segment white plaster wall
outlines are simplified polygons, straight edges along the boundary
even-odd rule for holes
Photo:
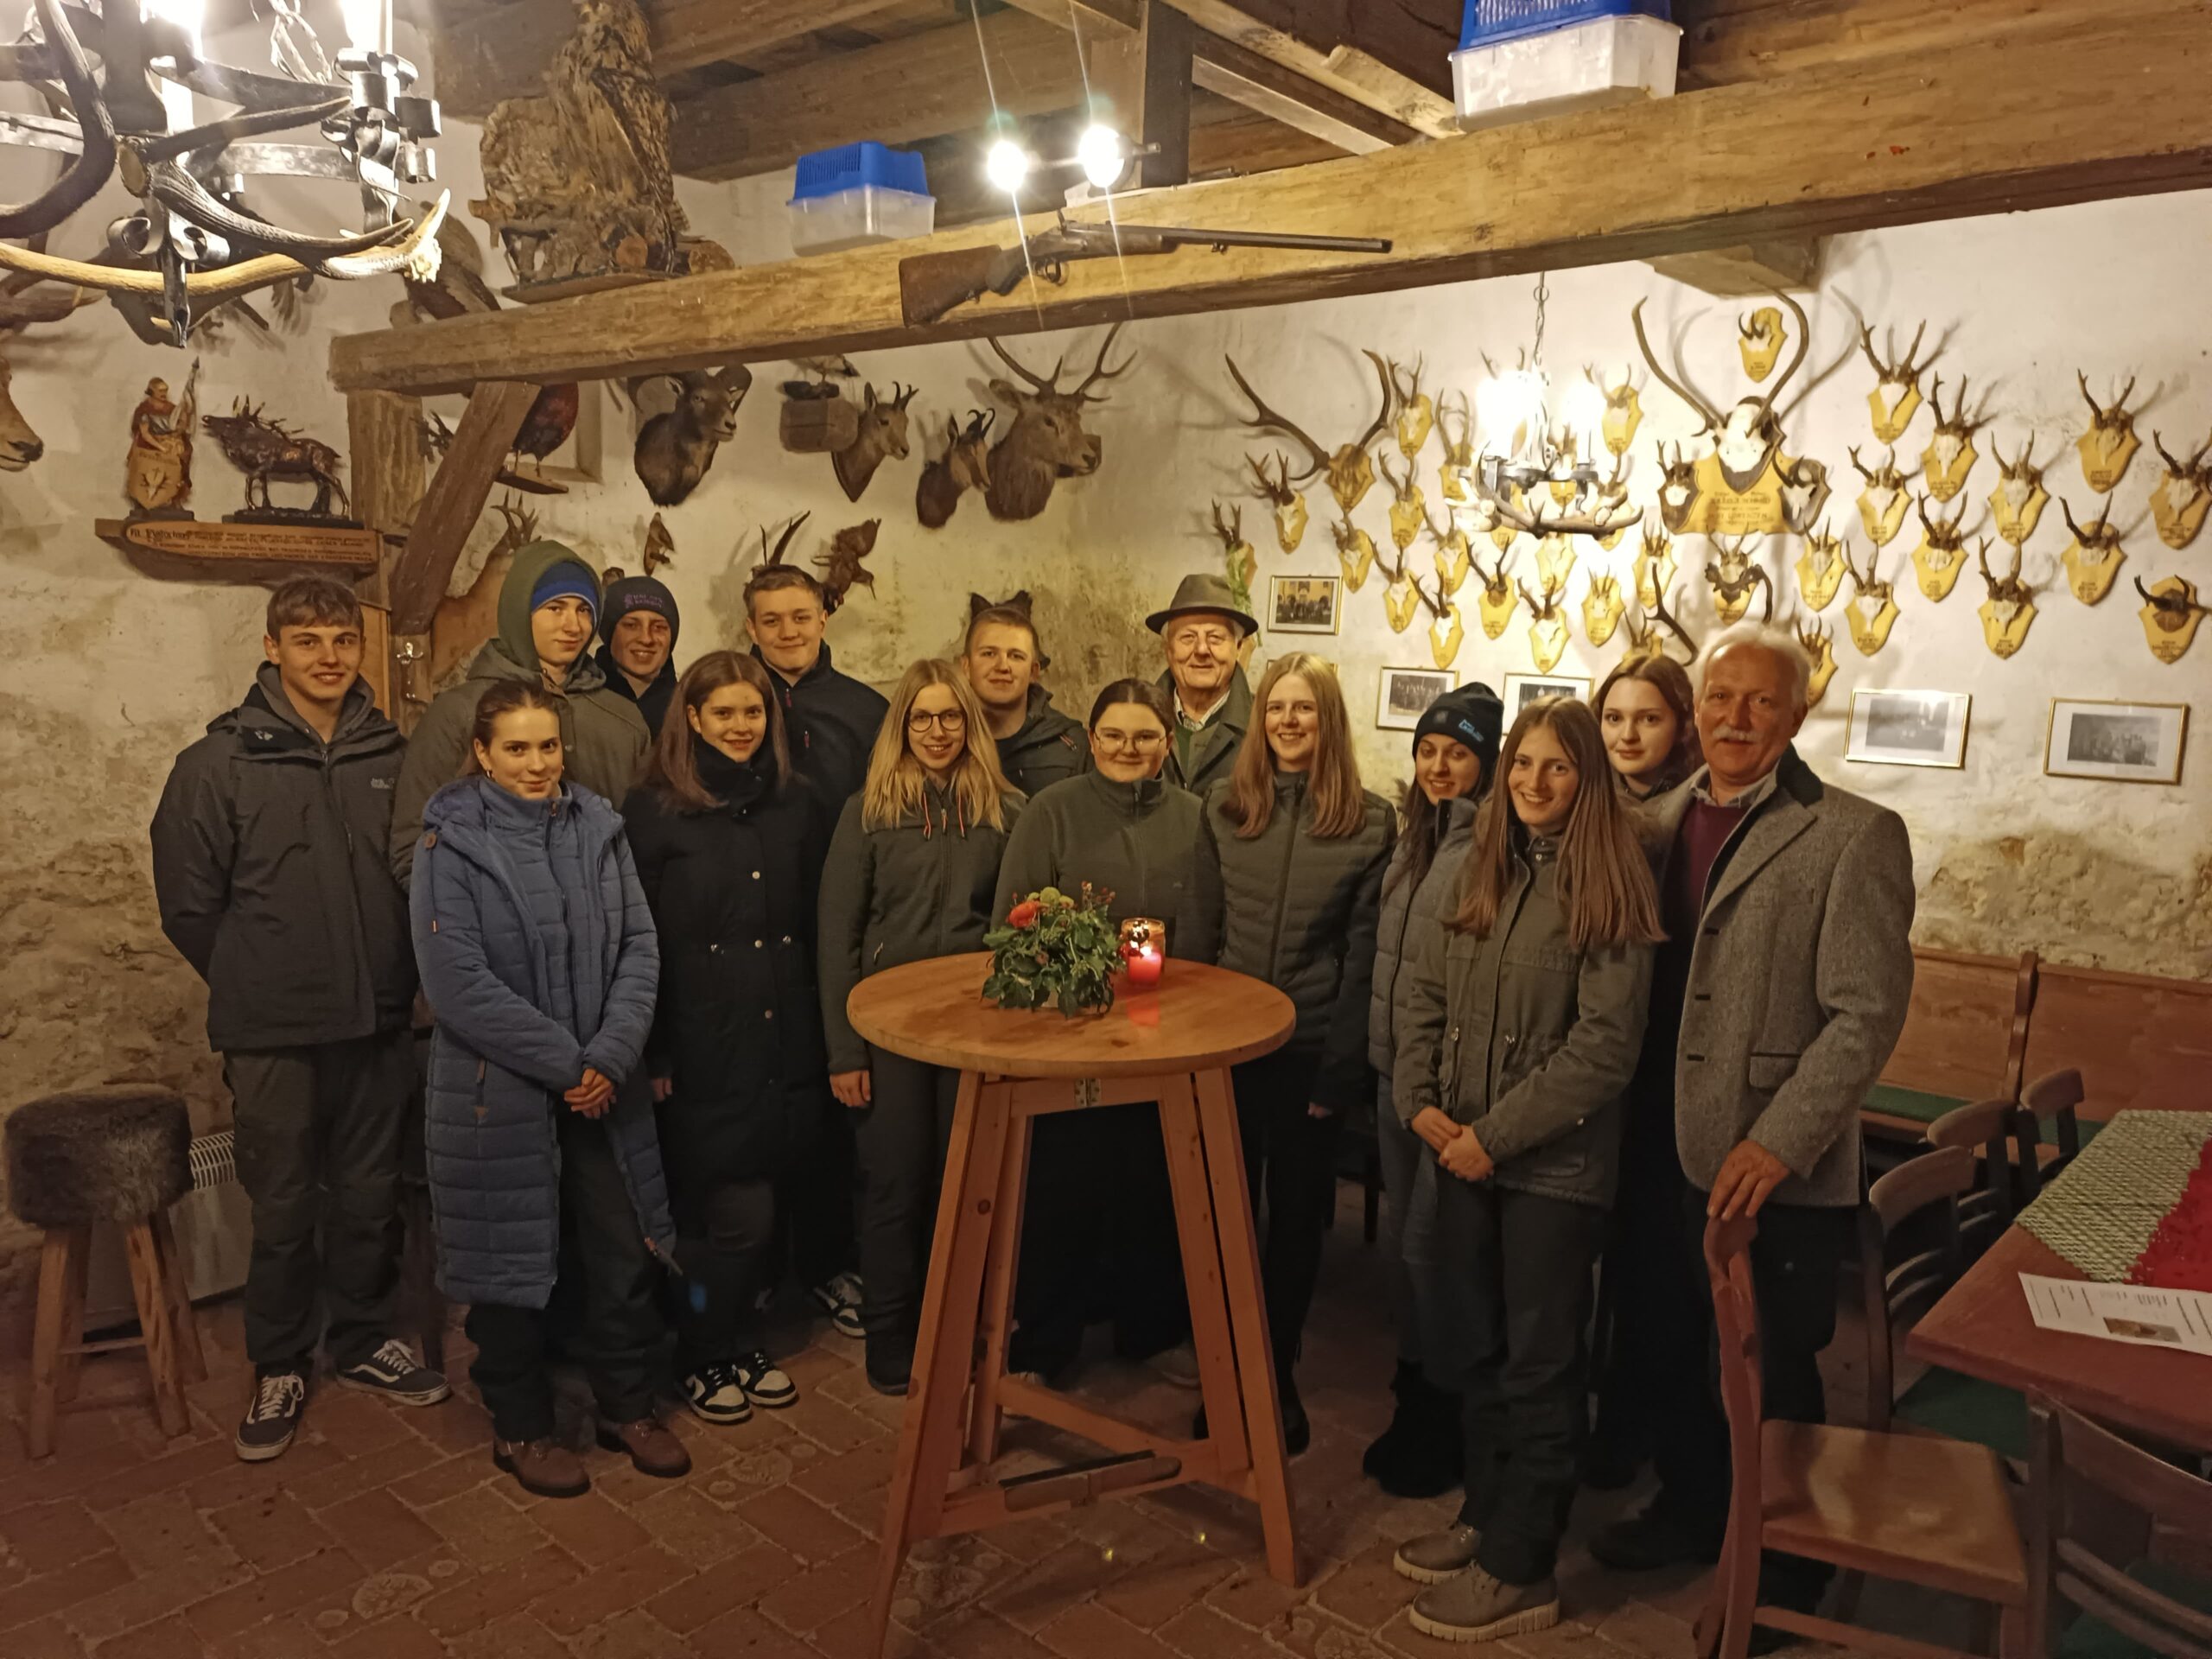
[[[1205,513],[1211,498],[1242,499],[1265,574],[1334,571],[1322,495],[1300,553],[1276,553],[1263,505],[1249,498],[1221,352],[1231,349],[1267,396],[1331,444],[1367,419],[1373,385],[1358,346],[1428,359],[1430,387],[1474,385],[1483,350],[1508,359],[1529,337],[1529,283],[1518,280],[1133,325],[1124,338],[1142,357],[1092,423],[1106,446],[1100,474],[1064,485],[1040,519],[999,525],[970,498],[945,531],[922,531],[911,512],[915,475],[950,414],[983,403],[994,362],[979,345],[880,353],[862,364],[873,379],[917,382],[914,457],[888,464],[857,508],[844,502],[825,458],[786,455],[775,446],[777,365],[762,365],[739,437],[690,501],[667,512],[678,559],[664,574],[686,612],[683,653],[742,639],[738,593],[761,524],[812,509],[798,553],[818,552],[836,526],[881,516],[875,594],[859,594],[830,628],[840,662],[874,681],[957,641],[969,592],[1034,591],[1062,704],[1080,713],[1104,678],[1159,660],[1141,620],[1188,569],[1218,568]],[[180,380],[186,359],[137,343],[104,308],[11,345],[17,399],[49,446],[33,470],[0,480],[0,1032],[17,1065],[7,1098],[114,1076],[178,1080],[205,1106],[221,1097],[200,1034],[200,991],[157,932],[143,833],[171,755],[241,692],[258,654],[260,590],[151,580],[91,533],[91,520],[119,512],[127,416],[149,374]],[[2148,656],[2127,588],[2086,611],[2054,579],[2064,532],[2054,505],[2027,557],[2043,612],[2022,654],[2000,664],[1981,646],[1973,574],[1939,607],[1899,582],[1902,614],[1889,649],[1870,661],[1853,652],[1834,606],[1840,671],[1803,744],[1824,774],[1897,805],[1913,825],[1925,943],[2049,955],[2152,972],[2212,977],[2212,774],[2199,728],[2177,789],[2101,785],[2042,777],[2043,736],[2051,695],[2207,702],[2212,643],[2169,669]],[[1815,364],[1828,363],[1852,338],[1847,295],[1878,323],[1930,318],[1948,380],[1962,370],[1994,393],[1995,436],[2010,449],[2032,427],[2056,488],[2087,500],[2066,447],[2084,415],[2072,378],[2140,376],[2141,428],[2201,437],[2212,422],[2202,274],[2212,242],[2212,193],[1839,238],[1816,316]],[[1631,359],[1628,306],[1646,293],[1659,331],[1695,320],[1687,346],[1696,378],[1716,397],[1737,387],[1732,307],[1624,266],[1554,276],[1545,353],[1555,373]],[[248,393],[310,432],[343,442],[343,404],[322,378],[327,337],[380,324],[397,289],[322,283],[305,334],[263,343],[238,331],[204,353],[202,407]],[[1966,770],[1923,772],[1845,764],[1842,715],[1854,686],[1964,689],[1975,697]],[[1370,727],[1380,665],[1427,665],[1421,632],[1389,633],[1375,580],[1349,600],[1344,634],[1321,645],[1341,665],[1372,785],[1395,788],[1405,736]],[[628,413],[610,414],[604,485],[538,503],[540,529],[631,567],[651,507],[627,467]],[[683,193],[698,227],[747,260],[781,257],[787,177]],[[1808,400],[1791,438],[1847,480],[1832,516],[1852,519],[1846,444],[1866,442],[1866,367],[1855,359]],[[2212,588],[2212,537],[2175,556],[2145,526],[2128,537],[2128,574],[2192,573]],[[1463,677],[1529,670],[1524,620],[1494,644],[1480,638],[1469,591]],[[1654,486],[1653,443],[1687,433],[1687,413],[1655,387],[1636,451],[1639,493]],[[462,205],[477,189],[474,134],[455,127],[439,145],[442,179]],[[204,518],[232,509],[238,477],[203,443],[194,504]],[[1568,595],[1577,639],[1560,671],[1596,675],[1618,654],[1580,641],[1580,573]],[[2119,495],[2123,525],[2142,515],[2156,463],[2147,444]],[[1016,342],[1033,365],[1095,349],[1095,336]],[[1378,485],[1357,515],[1386,545],[1388,490]],[[1986,438],[1969,492],[1977,516],[1996,475]],[[1691,630],[1710,628],[1700,584],[1692,582]],[[0,198],[28,194],[22,173],[0,173]],[[1421,468],[1433,495],[1440,450],[1433,439]],[[1899,448],[1916,461],[1929,416]]]

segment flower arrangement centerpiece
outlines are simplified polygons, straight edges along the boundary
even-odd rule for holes
[[[982,987],[983,996],[1002,1007],[1029,1010],[1054,1006],[1066,1018],[1106,1011],[1116,999],[1112,978],[1123,962],[1117,929],[1108,911],[1114,894],[1086,882],[1074,896],[1050,886],[1023,898],[1012,907],[1005,922],[985,935],[984,944],[993,952],[990,970]]]

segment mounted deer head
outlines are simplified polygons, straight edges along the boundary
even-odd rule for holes
[[[1949,595],[1963,567],[1964,517],[1967,506],[1962,503],[1958,512],[1948,521],[1929,517],[1927,500],[1923,496],[1916,502],[1916,510],[1923,527],[1923,539],[1911,554],[1920,590],[1929,600],[1940,602]]]
[[[2013,547],[2010,573],[2000,579],[1989,569],[1986,556],[1992,542],[1985,536],[1977,543],[1977,563],[1989,595],[1979,609],[1986,645],[2000,659],[2011,658],[2022,645],[2036,613],[2031,588],[2021,578],[2022,552]]]
[[[2208,608],[2198,602],[2196,585],[2177,575],[2161,579],[2146,588],[2139,577],[2133,579],[2138,591],[2145,602],[2139,613],[2151,651],[2159,661],[2171,666],[2187,651]]]
[[[1774,368],[1786,338],[1782,312],[1773,306],[1759,307],[1746,318],[1738,318],[1738,347],[1745,373],[1756,383],[1764,383]]]
[[[9,340],[36,325],[60,321],[80,305],[96,301],[99,296],[91,290],[51,288],[35,292],[36,282],[11,277],[0,285],[0,474],[21,472],[41,458],[44,443],[14,402],[10,392],[11,367],[4,353]]]
[[[823,573],[818,580],[823,591],[824,617],[835,613],[855,585],[866,587],[873,597],[874,594],[873,575],[861,563],[874,547],[881,520],[873,519],[836,531],[828,552],[815,556],[812,561]]]
[[[1400,365],[1394,359],[1388,363],[1389,377],[1396,399],[1395,435],[1400,451],[1408,461],[1416,460],[1427,442],[1434,423],[1434,406],[1420,385],[1424,362],[1417,360],[1406,380],[1400,381]]]
[[[1856,446],[1848,450],[1852,465],[1866,482],[1857,501],[1863,526],[1877,550],[1886,545],[1897,536],[1910,499],[1903,473],[1897,467],[1893,450],[1887,452],[1881,466],[1870,471],[1859,460]]]
[[[1014,420],[992,449],[985,500],[994,519],[1020,521],[1035,518],[1046,508],[1058,478],[1090,475],[1101,465],[1101,440],[1083,429],[1084,408],[1107,400],[1091,387],[1124,374],[1136,361],[1134,352],[1116,368],[1107,368],[1107,359],[1123,324],[1116,324],[1106,334],[1091,371],[1072,388],[1064,391],[1058,386],[1065,359],[1057,362],[1050,377],[1040,377],[1026,369],[995,337],[988,342],[995,353],[1030,387],[1026,392],[1003,378],[990,381],[993,395],[1016,409]]]
[[[1512,556],[1510,550],[1499,552],[1495,568],[1485,570],[1478,557],[1473,560],[1473,569],[1484,589],[1478,600],[1478,611],[1482,630],[1486,638],[1495,640],[1503,634],[1517,601],[1514,584],[1507,576]]]
[[[849,501],[860,499],[879,467],[886,458],[905,459],[910,453],[908,406],[918,388],[893,382],[893,397],[880,400],[872,382],[866,386],[855,436],[852,443],[832,453],[833,466],[837,478]]]
[[[677,398],[672,409],[650,417],[639,432],[633,452],[634,469],[656,505],[680,505],[695,490],[712,464],[719,445],[734,439],[737,412],[753,381],[751,371],[741,364],[714,371],[688,371],[669,377],[677,386]]]
[[[1821,701],[1836,669],[1831,631],[1815,617],[1796,626],[1795,632],[1801,645],[1813,664],[1807,690],[1808,707],[1817,706]]]
[[[2000,470],[1999,482],[1988,499],[1993,525],[2001,538],[2018,548],[2032,535],[2049,499],[2044,486],[2042,469],[2031,464],[2035,439],[2031,434],[2016,461],[2007,462],[1993,443],[1992,451]]]
[[[1941,376],[1932,383],[1929,400],[1936,418],[1936,429],[1921,460],[1928,495],[1938,502],[1948,502],[1963,489],[1977,458],[1973,435],[1986,424],[1986,400],[1971,418],[1965,410],[1966,379],[1961,378],[1955,404],[1947,416],[1941,400]]]
[[[1846,555],[1841,537],[1829,534],[1824,523],[1818,530],[1807,535],[1795,567],[1802,598],[1809,609],[1816,613],[1825,610],[1837,592],[1846,569]]]
[[[1919,378],[1934,359],[1916,360],[1927,324],[1923,320],[1916,328],[1911,342],[1903,357],[1886,363],[1873,349],[1872,325],[1862,325],[1860,331],[1861,347],[1878,376],[1876,387],[1868,393],[1868,406],[1875,438],[1889,446],[1899,442],[1922,404]]]
[[[1783,436],[1775,404],[1802,366],[1807,353],[1810,326],[1801,306],[1789,296],[1777,292],[1777,296],[1792,315],[1796,323],[1796,348],[1786,367],[1764,395],[1744,398],[1724,413],[1692,390],[1678,368],[1671,376],[1659,363],[1649,345],[1641,318],[1642,299],[1632,308],[1632,321],[1640,350],[1654,376],[1700,415],[1700,430],[1712,435],[1722,472],[1731,488],[1739,492],[1752,486],[1777,455]]]
[[[1677,563],[1673,542],[1664,530],[1654,531],[1647,523],[1641,533],[1641,549],[1635,560],[1634,570],[1636,592],[1639,607],[1647,612],[1655,609],[1659,601],[1659,596],[1671,588]]]
[[[1426,517],[1426,499],[1419,482],[1416,470],[1409,464],[1402,476],[1391,472],[1386,454],[1377,461],[1382,476],[1393,491],[1394,499],[1389,510],[1392,541],[1402,556],[1421,532]]]
[[[1618,386],[1609,385],[1592,366],[1585,365],[1586,378],[1599,391],[1606,404],[1600,426],[1601,437],[1610,453],[1618,457],[1626,454],[1643,418],[1639,387],[1634,383],[1632,366]]]
[[[988,489],[990,474],[988,434],[997,416],[995,410],[970,409],[969,423],[963,429],[953,416],[947,416],[947,447],[944,455],[925,464],[918,480],[916,499],[918,519],[925,528],[939,529],[952,518],[963,493],[969,489]]]
[[[2077,382],[2091,412],[2091,428],[2076,442],[2085,479],[2093,491],[2107,494],[2117,486],[2140,444],[2133,429],[2133,413],[2125,407],[2136,383],[2133,376],[2110,406],[2101,406],[2087,385],[2086,376],[2077,370]]]
[[[2201,531],[2212,500],[2212,435],[2186,461],[2178,460],[2164,448],[2161,434],[2154,431],[2154,444],[2164,468],[2151,498],[2152,514],[2160,539],[2176,550],[2188,546]]]
[[[2085,527],[2074,521],[2069,503],[2061,498],[2062,512],[2073,539],[2061,555],[2071,589],[2081,603],[2096,605],[2107,594],[2116,578],[2119,567],[2126,556],[2120,546],[2120,532],[2109,524],[2110,502],[2107,502],[2097,520]]]
[[[1225,519],[1222,505],[1217,499],[1212,503],[1211,519],[1214,532],[1223,543],[1225,565],[1232,588],[1241,594],[1248,594],[1256,569],[1256,551],[1242,536],[1242,505],[1231,508],[1230,516]]]
[[[1818,520],[1831,493],[1828,473],[1825,464],[1808,455],[1793,460],[1779,459],[1777,472],[1782,496],[1782,515],[1786,529],[1801,536]]]
[[[1389,423],[1395,397],[1385,360],[1372,350],[1362,350],[1373,365],[1379,378],[1380,401],[1377,412],[1360,438],[1332,452],[1323,450],[1305,431],[1268,407],[1254,391],[1232,359],[1224,358],[1232,378],[1255,410],[1242,423],[1257,431],[1279,433],[1295,441],[1308,452],[1310,465],[1294,476],[1299,480],[1325,474],[1331,492],[1344,514],[1353,511],[1374,483],[1375,471],[1368,449]]]
[[[1564,594],[1563,585],[1545,582],[1541,595],[1530,594],[1525,584],[1519,584],[1520,595],[1531,613],[1529,637],[1532,658],[1539,672],[1549,673],[1561,658],[1569,637],[1567,620],[1559,613],[1559,604]]]
[[[1469,573],[1472,556],[1468,533],[1447,511],[1445,524],[1440,527],[1424,512],[1424,527],[1436,547],[1434,564],[1441,591],[1447,597],[1457,594]]]
[[[1470,479],[1474,467],[1472,414],[1470,402],[1464,392],[1446,392],[1436,403],[1436,426],[1446,454],[1440,468],[1440,483],[1445,499],[1451,503],[1463,503],[1470,499]],[[1451,400],[1456,396],[1459,401],[1457,436],[1453,435],[1451,419],[1452,413]]]
[[[1862,655],[1875,655],[1886,642],[1898,613],[1891,582],[1877,580],[1878,549],[1870,550],[1867,568],[1863,575],[1846,553],[1847,570],[1853,586],[1853,594],[1846,605],[1846,617],[1853,644]]]
[[[1717,618],[1725,626],[1732,626],[1744,617],[1754,592],[1764,591],[1763,620],[1771,621],[1773,610],[1773,589],[1764,569],[1758,564],[1751,537],[1726,538],[1716,536],[1708,539],[1716,556],[1707,562],[1704,574],[1711,589]]]
[[[1371,535],[1366,530],[1357,527],[1348,519],[1338,519],[1332,527],[1344,585],[1347,591],[1357,592],[1363,584],[1376,559],[1376,549]]]
[[[1287,555],[1297,550],[1309,522],[1304,493],[1291,485],[1287,456],[1278,451],[1274,458],[1279,474],[1271,479],[1264,460],[1247,455],[1262,496],[1271,503],[1280,549]]]
[[[791,542],[799,530],[810,516],[810,512],[802,512],[793,517],[779,534],[772,550],[767,529],[764,526],[760,527],[761,548],[755,562],[756,568],[780,565],[785,563],[785,556]]]
[[[1688,524],[1702,493],[1696,480],[1697,462],[1685,457],[1681,445],[1675,445],[1671,457],[1663,443],[1656,453],[1662,475],[1656,499],[1662,520],[1669,531],[1680,534]]]

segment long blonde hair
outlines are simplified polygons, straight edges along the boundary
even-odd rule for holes
[[[862,828],[891,828],[923,809],[925,772],[908,743],[907,721],[920,691],[937,684],[950,690],[965,720],[963,749],[952,774],[952,788],[962,824],[984,824],[1004,830],[1003,799],[1014,791],[1001,770],[982,706],[967,679],[953,664],[925,658],[912,664],[898,683],[872,749],[862,793]]]
[[[1457,931],[1486,938],[1495,925],[1510,878],[1514,817],[1510,797],[1511,772],[1520,747],[1530,730],[1548,728],[1579,770],[1577,793],[1559,837],[1558,880],[1569,941],[1575,949],[1657,942],[1664,938],[1650,869],[1612,784],[1609,761],[1597,717],[1581,702],[1561,698],[1538,701],[1523,707],[1502,747],[1495,782],[1478,814],[1473,842],[1463,869],[1459,905],[1449,925]]]
[[[1268,829],[1274,804],[1275,762],[1266,734],[1265,708],[1269,693],[1283,679],[1294,675],[1304,677],[1313,691],[1317,714],[1316,747],[1307,775],[1313,835],[1321,840],[1356,836],[1366,824],[1366,803],[1342,692],[1333,667],[1306,652],[1292,652],[1270,662],[1254,696],[1254,718],[1244,734],[1219,811],[1234,826],[1240,840],[1257,837]]]

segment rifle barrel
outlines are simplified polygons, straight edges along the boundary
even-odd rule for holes
[[[1295,233],[1124,225],[1119,227],[1122,235],[1131,237],[1159,237],[1173,243],[1207,246],[1248,246],[1324,251],[1376,253],[1390,252],[1393,244],[1389,238],[1332,236]],[[1087,232],[1106,232],[1109,226],[1084,226]]]

